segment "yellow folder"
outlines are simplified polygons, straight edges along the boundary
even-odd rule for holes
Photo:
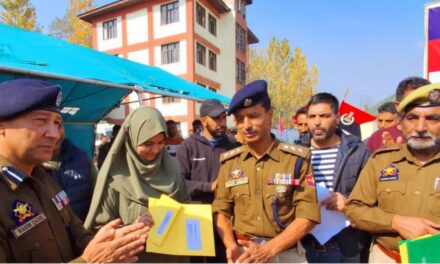
[[[158,229],[157,225],[161,225],[155,219],[155,214],[161,213],[163,217],[164,208],[170,209],[172,203],[175,209],[175,202],[182,207],[177,212],[175,220],[170,225],[167,234],[163,236],[162,243],[156,243],[158,240],[151,241],[151,234],[154,228],[150,232],[147,241],[146,251],[163,254],[176,255],[199,256],[215,256],[214,236],[211,205],[199,204],[180,204],[165,195],[159,199],[149,198],[149,209],[155,221],[155,228]]]

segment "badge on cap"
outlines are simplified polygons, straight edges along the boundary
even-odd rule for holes
[[[62,95],[61,90],[60,90],[57,96],[56,102],[56,106],[59,107],[60,107],[62,98]]]
[[[429,100],[430,104],[434,104],[440,102],[440,91],[439,89],[435,89],[431,91],[430,90],[429,96]]]
[[[30,204],[20,200],[15,200],[12,206],[11,215],[17,225],[15,228],[11,229],[11,231],[15,238],[18,238],[45,220],[46,216],[43,214],[36,214],[33,210],[32,206]]]
[[[399,178],[399,171],[397,167],[393,164],[391,164],[381,171],[381,174],[379,178],[379,181],[385,181],[398,180]]]
[[[70,201],[67,195],[64,190],[63,190],[53,197],[52,196],[52,201],[56,207],[58,211],[59,211],[69,204]]]
[[[251,105],[252,103],[252,99],[246,98],[244,101],[243,105],[245,106],[243,107],[247,107]]]
[[[229,177],[231,179],[225,183],[226,188],[230,188],[230,187],[238,185],[247,184],[248,182],[248,177],[244,177],[244,171],[238,168],[233,170],[232,170]]]

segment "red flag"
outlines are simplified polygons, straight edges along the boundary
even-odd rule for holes
[[[368,122],[373,121],[377,118],[376,117],[364,111],[349,104],[344,101],[342,101],[340,105],[339,112],[341,116],[341,123],[345,125],[350,125],[354,123],[361,124]]]
[[[279,128],[279,134],[281,138],[283,134],[283,123],[282,118],[280,113],[279,118],[279,126],[278,130]]]

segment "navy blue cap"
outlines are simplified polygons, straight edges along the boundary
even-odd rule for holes
[[[59,108],[61,100],[61,86],[37,79],[17,79],[0,83],[0,97],[2,100],[0,110],[0,120],[10,118],[25,112],[40,109],[55,112],[60,112]]]
[[[267,82],[264,80],[257,80],[253,82],[246,85],[234,94],[228,109],[228,115],[232,114],[236,111],[240,109],[248,107],[253,106],[263,101],[264,99],[269,97],[267,90]]]

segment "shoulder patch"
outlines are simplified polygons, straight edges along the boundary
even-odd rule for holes
[[[398,144],[397,144],[387,147],[376,150],[373,154],[372,157],[386,153],[389,153],[399,151],[402,149],[402,146]]]
[[[281,143],[278,146],[278,150],[280,150],[284,152],[292,154],[303,157],[304,158],[308,158],[310,153],[310,149],[306,147],[300,146],[295,144]]]
[[[220,162],[222,162],[226,160],[236,156],[240,154],[244,151],[244,147],[242,146],[235,148],[226,152],[222,153],[220,158]]]

